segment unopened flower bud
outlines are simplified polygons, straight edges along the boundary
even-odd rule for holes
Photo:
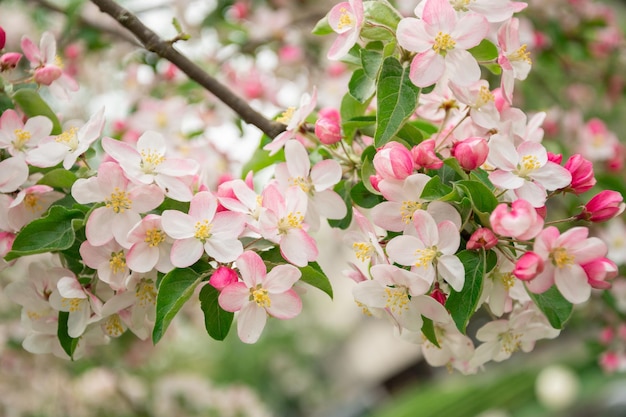
[[[440,169],[443,165],[443,161],[436,155],[435,150],[435,140],[429,139],[424,141],[412,148],[411,152],[413,159],[416,168],[436,169]]]
[[[379,189],[379,184],[382,179],[378,174],[374,175],[371,175],[369,178],[371,186],[377,191],[381,191]]]
[[[452,154],[458,161],[460,165],[464,170],[469,171],[476,169],[486,161],[489,151],[489,147],[486,140],[481,137],[470,137],[457,143],[456,142],[452,149]]]
[[[560,165],[562,161],[563,157],[563,155],[561,154],[556,154],[551,152],[547,152],[547,155],[548,161],[553,162]]]
[[[336,143],[342,140],[341,127],[341,120],[339,112],[333,108],[328,108],[318,111],[319,118],[315,124],[315,133],[322,143],[328,145]]]
[[[19,62],[22,57],[22,54],[15,52],[9,52],[0,56],[0,72],[10,70],[16,68]]]
[[[61,77],[62,73],[61,69],[55,66],[46,66],[35,70],[34,79],[36,83],[48,86]]]
[[[587,276],[588,282],[593,288],[600,289],[607,289],[611,287],[611,284],[607,281],[616,277],[618,273],[617,265],[614,262],[607,258],[602,257],[593,260],[585,264],[581,265]]]
[[[6,41],[6,33],[2,27],[0,25],[0,50],[1,50],[5,47]]]
[[[397,142],[389,142],[376,153],[373,160],[374,167],[378,175],[379,175],[384,179],[395,179],[400,180],[404,179],[413,173],[413,167],[414,169],[411,153],[405,146]]]
[[[438,284],[436,282],[434,290],[431,292],[430,296],[442,305],[446,306],[445,305],[447,299],[447,295],[440,289]]]
[[[540,256],[533,252],[526,252],[517,260],[513,273],[514,276],[521,280],[526,281],[532,280],[534,278],[543,271],[544,267],[544,261]]]
[[[490,216],[491,227],[494,232],[502,236],[507,236],[522,240],[526,240],[534,238],[543,229],[544,221],[535,208],[527,201],[522,199],[518,199],[511,204],[510,210],[506,203],[499,204],[494,210]]]
[[[472,234],[466,245],[466,249],[471,250],[476,250],[483,249],[487,250],[493,248],[498,242],[498,240],[494,233],[488,228],[479,228]]]
[[[212,275],[209,280],[209,284],[215,288],[220,291],[229,285],[238,282],[238,276],[236,272],[232,269],[224,266],[220,266]]]
[[[619,215],[624,211],[625,207],[622,195],[616,191],[608,190],[604,190],[593,197],[583,208],[581,213],[576,218],[587,220],[593,222],[601,222],[606,221]]]
[[[590,189],[595,185],[596,181],[593,170],[593,164],[588,160],[579,154],[573,154],[568,160],[564,166],[572,175],[572,181],[569,187],[573,193],[580,194]]]

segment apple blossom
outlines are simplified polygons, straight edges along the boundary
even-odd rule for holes
[[[581,265],[587,276],[589,284],[594,288],[599,289],[607,289],[611,287],[611,284],[607,281],[615,278],[619,272],[616,264],[608,258],[599,258],[591,261],[591,262]]]
[[[544,262],[542,258],[537,254],[531,251],[525,253],[517,260],[513,274],[517,278],[524,281],[528,281],[535,278],[539,274],[544,270]]]
[[[125,289],[125,282],[130,273],[126,260],[127,251],[116,241],[112,240],[101,246],[95,246],[86,241],[81,244],[79,252],[85,265],[97,271],[98,278],[109,285],[115,291]]]
[[[450,81],[449,86],[454,95],[460,103],[464,104],[468,107],[471,120],[477,125],[486,129],[491,129],[497,126],[500,121],[500,114],[497,109],[495,103],[495,95],[490,91],[489,84],[486,80],[479,80],[468,86],[462,86]]]
[[[22,57],[22,54],[14,52],[8,52],[0,56],[0,72],[9,71],[15,69],[18,65]]]
[[[467,171],[473,170],[481,166],[486,160],[488,155],[489,149],[487,142],[484,138],[478,137],[470,137],[455,143],[452,149],[452,155],[458,160],[461,167]]]
[[[474,231],[470,237],[466,244],[466,249],[471,250],[476,250],[483,249],[488,250],[492,248],[497,245],[498,239],[490,229],[481,227]]]
[[[10,108],[2,113],[0,120],[0,149],[7,149],[10,155],[15,156],[19,155],[26,156],[30,150],[34,148],[39,144],[41,140],[49,136],[52,130],[53,124],[46,116],[35,116],[27,119],[25,124],[19,114]]]
[[[154,214],[148,214],[128,232],[128,243],[131,245],[126,256],[126,261],[129,268],[133,271],[141,273],[146,273],[153,269],[163,273],[167,273],[175,267],[171,262],[170,257],[173,241],[163,230],[161,223],[161,216]]]
[[[51,306],[57,310],[69,313],[67,325],[68,327],[68,336],[76,338],[82,335],[90,323],[99,319],[102,302],[93,293],[82,287],[73,273],[68,276],[61,277],[57,283],[55,288],[50,295],[49,301]]]
[[[528,202],[522,199],[518,199],[511,204],[510,210],[506,203],[499,204],[493,211],[490,216],[490,222],[493,231],[500,235],[513,237],[520,240],[528,240],[533,238],[543,229],[544,221],[535,208]]]
[[[501,84],[501,88],[508,103],[512,103],[512,98],[515,79],[525,80],[531,68],[532,62],[530,54],[527,50],[527,44],[520,44],[519,35],[519,19],[513,18],[503,24],[498,31],[498,45],[500,49],[497,62],[502,69]]]
[[[7,215],[10,226],[15,230],[19,230],[25,225],[38,218],[56,201],[64,197],[63,193],[56,191],[51,187],[46,185],[34,185],[20,190],[11,203],[8,210]]]
[[[219,292],[229,285],[238,282],[238,276],[235,270],[224,266],[219,266],[211,276],[209,280],[209,284],[216,288]]]
[[[391,141],[378,150],[374,156],[373,163],[377,173],[383,179],[389,179],[402,180],[412,174],[414,169],[411,152],[403,145],[395,141]]]
[[[361,28],[364,22],[364,13],[362,0],[350,0],[338,4],[333,7],[328,14],[328,22],[331,27],[338,35],[327,54],[327,58],[331,60],[336,60],[342,58],[355,44],[358,40]]]
[[[342,140],[341,123],[341,117],[337,109],[331,108],[325,108],[318,111],[318,118],[315,124],[315,135],[319,138],[320,142],[326,145],[331,145]]]
[[[443,162],[436,154],[435,149],[436,143],[434,139],[428,139],[415,146],[411,150],[415,169],[439,169],[443,166]]]

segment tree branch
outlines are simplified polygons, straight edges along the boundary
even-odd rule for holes
[[[256,126],[268,136],[274,138],[286,128],[283,124],[268,119],[248,105],[246,101],[237,96],[229,89],[175,49],[171,42],[162,40],[157,34],[143,24],[135,15],[119,5],[113,0],[90,0],[103,12],[113,17],[116,21],[135,35],[146,49],[173,63],[190,78],[195,81],[233,110],[247,123]]]

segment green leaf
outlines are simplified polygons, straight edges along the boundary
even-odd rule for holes
[[[493,74],[495,75],[499,75],[502,73],[502,69],[500,65],[496,63],[490,63],[486,64],[482,64],[483,66]]]
[[[465,281],[463,289],[459,292],[451,290],[445,306],[449,310],[454,321],[460,331],[464,333],[470,318],[476,311],[482,290],[485,265],[485,258],[482,251],[477,252],[464,250],[456,254],[463,264],[465,269]]]
[[[418,97],[420,89],[411,82],[409,78],[409,68],[404,66],[394,57],[387,57],[383,63],[378,80],[377,115],[377,124],[374,138],[376,147],[381,147],[393,138],[406,121],[414,112],[418,103]]]
[[[385,0],[378,0],[374,1],[367,1],[363,2],[364,14],[364,21],[385,26],[392,29],[394,33],[402,17],[399,13],[390,3]]]
[[[370,145],[363,151],[362,156],[362,163],[361,170],[360,174],[362,183],[369,192],[373,194],[380,194],[380,192],[374,189],[370,181],[370,176],[375,175],[376,173],[373,163],[373,158],[376,153],[376,150],[374,146]]]
[[[340,110],[341,120],[343,121],[342,126],[346,140],[350,144],[357,130],[361,129],[364,126],[359,123],[364,122],[366,126],[371,124],[371,116],[364,116],[364,112],[366,111],[370,101],[363,103],[360,102],[348,93],[344,95],[341,103]],[[350,124],[351,121],[358,121],[357,125]]]
[[[452,186],[454,182],[466,179],[466,174],[460,166],[455,158],[449,158],[444,161],[444,165],[438,171],[438,175],[440,176],[442,183],[448,185]]]
[[[30,117],[39,116],[44,116],[51,120],[53,124],[53,128],[51,132],[52,135],[58,135],[62,133],[62,128],[56,115],[44,100],[40,96],[37,91],[31,89],[23,88],[14,93],[12,97],[22,110],[26,116]]]
[[[439,348],[441,348],[438,342],[435,331],[434,325],[432,320],[422,315],[423,325],[421,331],[428,340],[434,345]]]
[[[176,268],[165,275],[159,284],[156,305],[156,316],[155,323],[152,335],[153,344],[157,344],[164,334],[171,321],[182,307],[191,297],[195,289],[204,277],[190,268]]]
[[[370,99],[376,91],[376,85],[375,80],[368,77],[363,68],[356,70],[353,74],[349,82],[348,86],[350,95],[360,102],[363,103]]]
[[[366,186],[364,185],[364,181],[360,181],[353,186],[350,192],[351,197],[353,202],[360,207],[365,208],[371,208],[379,204],[385,200],[380,194],[370,192]],[[367,181],[369,184],[369,179]]]
[[[302,281],[319,289],[324,292],[333,300],[333,291],[332,286],[326,274],[322,270],[317,262],[311,262],[306,267],[299,268],[302,273],[301,281]]]
[[[68,326],[69,312],[60,311],[58,315],[58,321],[57,336],[61,345],[63,349],[72,360],[73,358],[73,354],[78,344],[79,338],[73,338],[69,336],[68,331]]]
[[[209,284],[205,284],[202,288],[199,295],[202,310],[204,314],[206,332],[214,339],[221,341],[225,339],[231,327],[234,316],[234,313],[223,310],[218,304],[219,291]]]
[[[43,176],[37,183],[43,185],[47,185],[54,188],[61,189],[65,189],[69,190],[77,179],[76,175],[72,172],[61,168],[57,168],[50,171]]]
[[[316,24],[311,33],[315,35],[319,35],[321,36],[330,34],[334,32],[328,21],[327,16],[325,16],[319,20]]]
[[[573,309],[573,305],[563,297],[556,287],[557,286],[553,286],[543,293],[537,294],[527,291],[529,295],[538,307],[545,315],[552,327],[556,329],[562,329],[571,315]]]
[[[484,38],[480,43],[480,44],[468,50],[477,61],[492,61],[498,58],[498,50],[496,46],[490,41]]]
[[[343,230],[347,229],[350,225],[352,221],[352,200],[350,194],[351,187],[351,183],[342,179],[334,188],[334,191],[338,193],[342,198],[347,207],[347,211],[346,216],[342,219],[328,219],[329,225],[334,228],[338,228]]]
[[[440,199],[449,194],[454,190],[448,186],[443,184],[438,176],[434,176],[427,182],[421,194],[420,198],[430,201]]]
[[[424,138],[422,131],[411,122],[406,122],[402,127],[396,134],[396,136],[407,143],[411,147],[415,146],[422,142]]]
[[[438,131],[438,127],[430,123],[423,120],[414,120],[409,123],[415,127],[416,127],[424,133],[424,138],[428,138],[429,137]]]
[[[361,60],[362,66],[366,76],[371,78],[374,82],[377,78],[383,62],[382,43],[378,42],[372,42],[366,46],[366,48],[361,50]]]
[[[498,201],[493,192],[482,183],[477,181],[465,180],[463,181],[458,181],[455,185],[462,190],[465,195],[469,197],[473,208],[478,218],[483,226],[490,226],[489,217],[498,204]]]
[[[270,156],[269,151],[263,150],[262,147],[267,143],[268,143],[272,140],[262,140],[260,148],[255,151],[251,159],[244,165],[242,169],[242,173],[244,176],[251,171],[255,173],[259,172],[261,170],[277,163],[285,161],[284,151],[283,149],[279,150],[275,155]],[[264,135],[264,138],[270,139],[268,137]]]
[[[73,226],[74,221],[81,219],[85,216],[82,211],[55,205],[50,208],[47,215],[28,224],[18,233],[13,243],[12,250],[5,256],[5,260],[9,261],[22,256],[63,250],[71,247],[75,239],[75,234]]]

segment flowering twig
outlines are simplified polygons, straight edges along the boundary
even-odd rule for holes
[[[199,84],[236,112],[244,121],[257,127],[271,138],[275,137],[285,129],[284,125],[266,118],[249,106],[247,102],[237,96],[229,89],[175,49],[171,42],[162,40],[157,34],[143,24],[135,15],[119,5],[114,0],[90,0],[104,13],[108,14],[137,37],[146,49],[173,63],[190,78]]]

